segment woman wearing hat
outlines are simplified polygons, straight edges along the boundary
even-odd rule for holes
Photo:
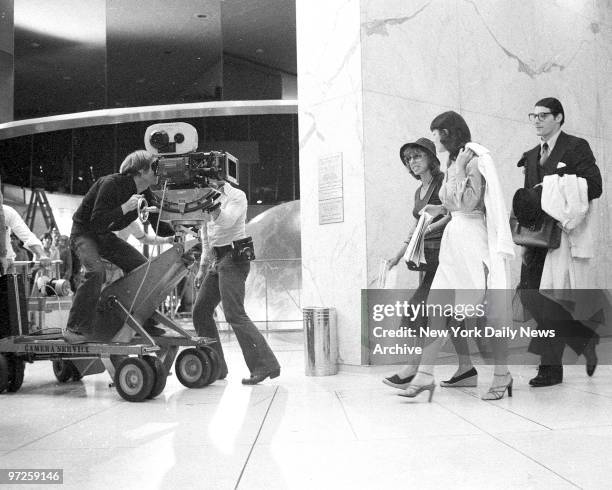
[[[389,269],[397,265],[404,255],[419,218],[422,209],[428,204],[435,205],[441,204],[438,194],[444,179],[444,175],[440,169],[440,163],[436,155],[435,146],[433,142],[426,138],[420,138],[416,141],[404,144],[400,150],[400,159],[410,174],[421,183],[415,194],[413,212],[414,221],[406,239],[396,255],[387,261]],[[425,233],[424,245],[425,249],[426,269],[420,278],[420,284],[410,301],[415,304],[425,301],[438,266],[438,255],[444,228],[450,219],[450,215],[438,215],[428,227]],[[442,383],[449,386],[476,386],[476,375],[468,353],[467,342],[463,339],[458,339],[454,346],[459,354],[459,367],[455,376],[450,380]],[[419,365],[420,355],[415,355],[398,373],[384,379],[384,383],[395,388],[404,389],[409,385],[416,373]],[[419,316],[415,321],[417,328],[427,326],[427,316]],[[403,317],[401,327],[410,327],[408,317]],[[417,343],[422,347],[424,339],[416,338]],[[458,376],[468,372],[468,376]]]
[[[427,205],[423,210],[434,216],[451,213],[452,218],[445,230],[441,241],[438,267],[431,285],[428,300],[429,304],[449,304],[455,308],[471,306],[477,311],[486,305],[487,326],[496,329],[512,326],[505,303],[505,291],[510,291],[509,260],[514,254],[507,213],[495,165],[487,149],[471,141],[470,131],[464,119],[457,112],[449,111],[435,117],[430,126],[438,153],[449,152],[449,158],[446,179],[440,188],[439,194],[441,205]],[[435,362],[445,339],[441,336],[425,347],[417,374],[401,395],[412,398],[424,391],[429,391],[430,402],[435,386],[433,375]],[[507,339],[496,336],[490,340],[495,362],[494,376],[490,389],[481,397],[486,400],[502,399],[507,389],[510,397],[512,393],[512,379],[507,366]],[[429,319],[429,330],[440,331],[447,329],[447,318],[441,315],[432,315]],[[479,330],[476,322],[478,314],[465,319],[467,329]]]

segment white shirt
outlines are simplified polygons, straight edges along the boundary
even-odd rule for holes
[[[546,142],[548,145],[548,153],[549,157],[552,152],[558,138],[561,131],[560,127],[559,130],[550,137],[547,141],[541,140],[540,145],[542,151],[542,147]]]
[[[125,241],[132,235],[139,241],[145,237],[146,233],[143,226],[139,221],[135,220],[126,227],[121,230],[115,231],[114,232],[118,237]]]
[[[166,238],[157,236],[157,235],[146,232],[142,224],[139,220],[135,220],[126,227],[121,230],[112,232],[127,243],[131,235],[140,242],[149,245],[162,245],[167,244]]]
[[[16,255],[11,244],[10,237],[13,232],[19,239],[23,241],[26,248],[29,248],[34,245],[38,245],[43,248],[42,244],[38,238],[32,233],[17,211],[10,207],[5,205],[2,205],[5,217],[6,232],[5,233],[5,240],[7,253],[6,258],[14,260]]]
[[[215,219],[210,218],[202,227],[201,234],[203,249],[205,250],[211,247],[218,247],[232,244],[232,242],[246,237],[245,225],[247,210],[247,199],[245,194],[242,190],[235,188],[227,183],[220,189],[221,195],[218,201],[221,203],[219,216]]]

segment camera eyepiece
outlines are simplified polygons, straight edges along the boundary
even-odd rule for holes
[[[180,144],[184,142],[185,141],[185,137],[183,133],[176,133],[174,136],[174,141],[175,143]]]

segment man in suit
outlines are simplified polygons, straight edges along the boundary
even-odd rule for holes
[[[538,292],[548,249],[524,247],[520,282],[521,298],[524,306],[533,315],[539,330],[556,330],[555,338],[533,338],[529,346],[529,351],[540,356],[539,374],[528,383],[535,387],[550,386],[562,382],[563,375],[562,358],[565,345],[569,345],[578,355],[585,354],[588,376],[593,375],[597,362],[595,347],[599,339],[596,333],[576,320],[561,306]],[[544,98],[535,104],[534,112],[528,115],[541,142],[523,155],[517,166],[524,166],[525,179],[523,188],[530,189],[542,183],[544,176],[557,173],[557,166],[561,161],[567,166],[562,169],[565,173],[574,174],[585,179],[587,183],[589,201],[598,198],[602,193],[602,178],[587,140],[560,131],[565,121],[564,111],[561,102],[555,98]]]

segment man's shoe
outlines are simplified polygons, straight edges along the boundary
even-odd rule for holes
[[[280,367],[271,371],[259,374],[255,373],[252,373],[249,378],[242,378],[242,384],[247,385],[254,385],[259,383],[268,378],[272,379],[280,376]]]
[[[538,373],[536,377],[532,378],[529,382],[530,385],[534,387],[544,387],[551,386],[562,383],[563,375],[563,370],[562,366],[556,365],[551,366],[549,365],[540,365],[538,368]]]
[[[440,384],[441,387],[476,387],[478,382],[478,374],[475,368],[473,366],[471,369],[462,374],[458,376],[454,376],[450,379],[445,381],[441,381]]]
[[[586,372],[588,376],[592,376],[594,373],[598,363],[598,360],[596,352],[596,346],[599,341],[599,337],[594,335],[586,345],[583,351],[583,355],[585,356],[586,360]]]
[[[64,333],[63,337],[66,342],[70,344],[79,344],[86,343],[89,341],[86,336],[79,332],[72,331],[67,329]]]
[[[383,379],[383,383],[394,388],[403,390],[407,388],[407,387],[413,379],[415,375],[411,375],[405,378],[401,378],[396,373],[395,375]]]
[[[166,330],[152,325],[146,325],[142,327],[144,328],[144,330],[151,336],[156,337],[163,336],[166,332]]]

